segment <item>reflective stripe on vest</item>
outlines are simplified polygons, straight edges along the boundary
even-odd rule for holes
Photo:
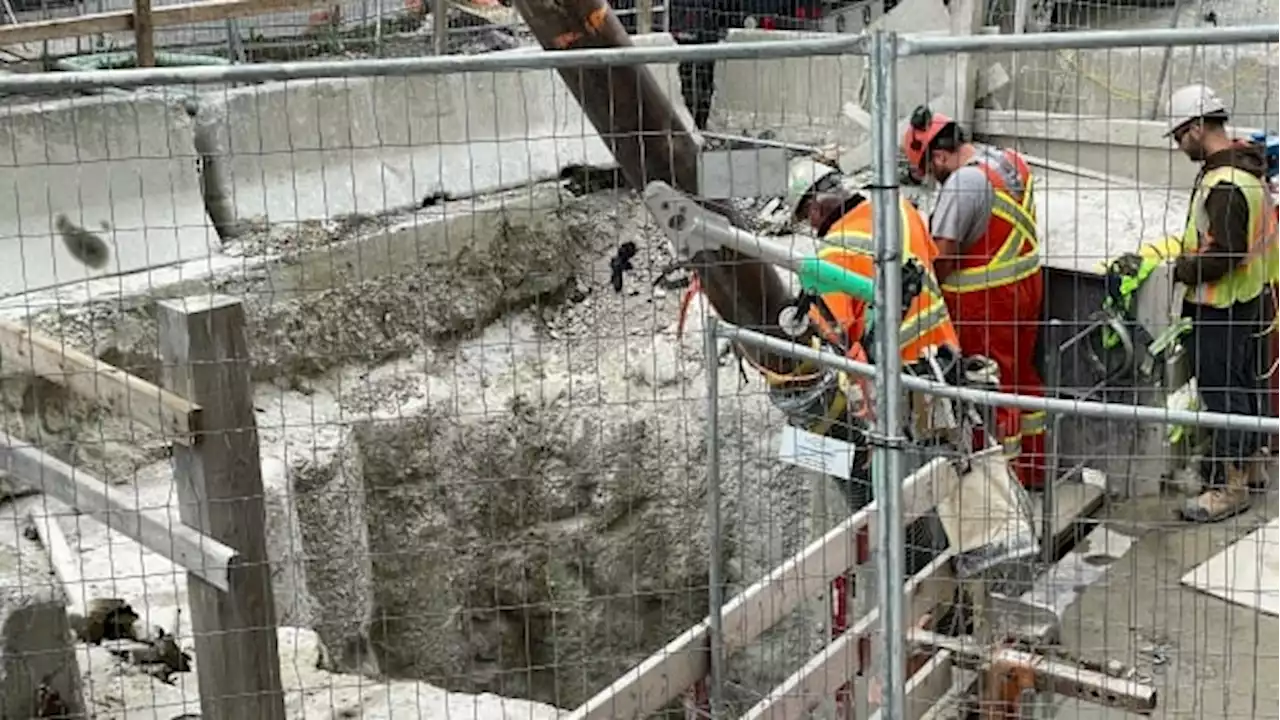
[[[941,285],[947,292],[960,293],[989,289],[1015,283],[1040,271],[1039,249],[1034,201],[1034,178],[1028,173],[1021,203],[1017,202],[1009,192],[1007,186],[997,173],[985,162],[980,165],[993,189],[992,217],[1001,219],[1013,226],[1008,236],[986,265],[959,269],[951,273]]]
[[[1046,415],[1044,411],[1030,411],[1021,413],[1020,418],[1020,430],[1022,436],[1031,436],[1044,434],[1046,430]]]
[[[900,350],[906,350],[912,344],[950,321],[950,316],[937,280],[931,271],[924,274],[921,295],[927,299],[920,310],[904,318],[899,329]],[[860,230],[844,229],[829,233],[823,240],[834,246],[820,250],[819,257],[823,258],[842,251],[847,251],[874,257],[875,251],[875,242],[871,234]],[[908,208],[905,204],[900,206],[901,224],[904,235],[902,262],[914,259],[928,267],[927,260],[916,257],[911,248],[909,219],[906,215]]]
[[[1182,240],[1183,253],[1198,253],[1210,244],[1209,223],[1205,202],[1211,189],[1222,183],[1229,183],[1240,190],[1245,199],[1249,210],[1248,226],[1248,251],[1237,266],[1217,281],[1199,284],[1186,288],[1186,298],[1194,303],[1222,308],[1259,297],[1268,281],[1268,274],[1274,272],[1276,248],[1276,218],[1273,199],[1259,178],[1243,170],[1228,166],[1214,169],[1204,173],[1194,191]]]

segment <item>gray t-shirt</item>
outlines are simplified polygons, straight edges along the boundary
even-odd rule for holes
[[[1023,188],[1015,166],[1004,155],[1002,150],[983,145],[975,145],[976,155],[971,162],[952,173],[942,185],[936,196],[930,223],[932,233],[935,238],[956,240],[962,249],[966,249],[983,237],[989,221],[994,197],[994,190],[978,163],[985,161],[998,172],[1015,198],[1021,196]]]

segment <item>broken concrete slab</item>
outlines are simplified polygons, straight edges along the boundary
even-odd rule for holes
[[[52,717],[44,708],[46,703],[55,709],[59,717],[79,717],[85,710],[79,668],[73,648],[71,627],[67,615],[65,591],[55,579],[45,551],[37,544],[15,533],[0,543],[0,573],[5,578],[0,583],[0,716],[16,718]],[[61,704],[61,709],[50,700],[41,702],[52,693]]]

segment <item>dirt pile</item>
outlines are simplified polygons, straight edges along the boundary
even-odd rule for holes
[[[653,417],[631,420],[616,412],[534,404],[517,397],[509,406],[479,417],[426,413],[411,420],[357,423],[332,463],[295,470],[294,489],[306,548],[329,546],[330,537],[313,537],[308,528],[326,528],[331,535],[367,536],[367,552],[349,555],[307,553],[308,583],[317,602],[317,628],[327,647],[346,649],[346,657],[332,659],[368,669],[371,658],[351,652],[367,647],[381,672],[396,677],[416,677],[462,692],[491,692],[572,707],[655,648],[655,640],[672,637],[704,616],[708,552],[701,492],[702,447],[689,448],[677,425]],[[351,561],[368,562],[371,587],[356,589],[368,613],[366,629],[351,625],[351,579],[365,572],[348,568]],[[320,575],[333,579],[329,585],[310,581]]]

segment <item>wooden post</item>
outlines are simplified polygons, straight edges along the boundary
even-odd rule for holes
[[[653,32],[653,0],[637,0],[635,5],[636,19],[635,30],[636,34],[647,34]]]
[[[267,558],[263,488],[242,303],[238,299],[214,295],[159,302],[158,316],[164,387],[203,406],[200,426],[191,444],[174,446],[174,473],[182,521],[239,552],[229,572],[230,592],[222,593],[190,573],[188,582],[203,719],[208,720],[282,720],[285,716],[276,630],[276,613]]]
[[[433,0],[432,7],[433,37],[433,52],[437,55],[443,55],[447,54],[449,4],[449,0]]]
[[[135,49],[137,61],[137,67],[155,67],[154,28],[152,14],[151,0],[134,0],[133,27],[135,35]]]

